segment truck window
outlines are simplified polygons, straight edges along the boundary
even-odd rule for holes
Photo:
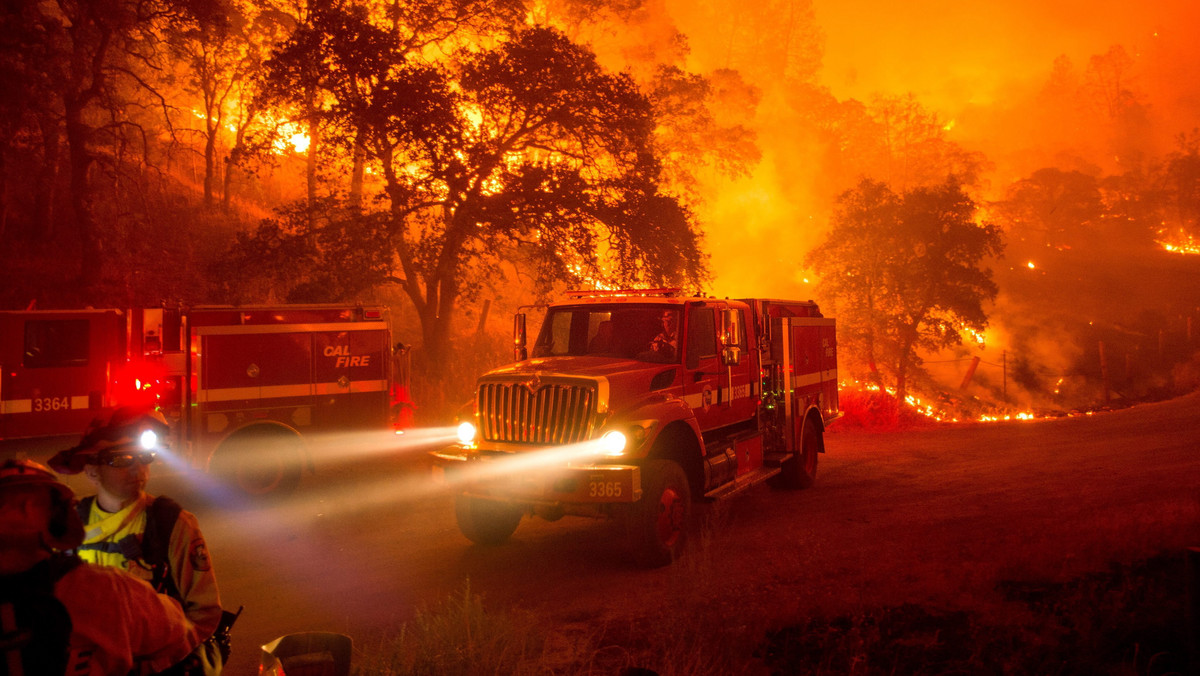
[[[570,353],[571,329],[574,313],[568,312],[552,312],[547,317],[533,351],[533,357],[563,356]]]
[[[689,318],[688,344],[689,354],[693,357],[701,359],[715,357],[717,353],[715,320],[713,311],[709,308],[695,308],[690,311]]]
[[[650,346],[663,334],[665,324],[678,325],[678,310],[670,307],[654,306],[604,306],[598,305],[578,308],[555,308],[548,313],[532,352],[533,357],[567,356],[592,356],[669,363],[679,358],[675,350],[652,350]]]
[[[29,320],[25,326],[23,367],[28,368],[78,367],[87,365],[89,360],[90,324],[87,319],[72,319],[68,320]]]

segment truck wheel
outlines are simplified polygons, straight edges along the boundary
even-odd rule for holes
[[[284,497],[293,493],[300,481],[302,466],[302,451],[297,438],[284,434],[270,434],[257,433],[242,435],[226,442],[218,452],[216,471],[243,494],[254,497],[268,496]]]
[[[463,535],[473,542],[483,545],[498,545],[508,540],[518,526],[523,514],[519,508],[506,503],[463,495],[457,495],[455,502],[456,521]]]
[[[802,428],[802,433],[800,446],[782,465],[780,474],[772,478],[771,485],[778,488],[791,489],[804,489],[812,486],[816,478],[818,454],[822,446],[822,438],[811,418],[806,418]]]
[[[626,530],[631,553],[636,563],[643,567],[660,567],[670,563],[681,554],[686,537],[691,508],[690,489],[686,475],[678,463],[668,460],[649,460],[642,467],[642,496],[640,500],[630,505],[626,517]]]

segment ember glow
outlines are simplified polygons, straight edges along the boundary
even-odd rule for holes
[[[1159,244],[1167,251],[1174,253],[1200,255],[1200,242],[1189,236],[1184,235],[1178,240],[1171,242],[1159,240]]]
[[[1031,410],[1005,410],[999,407],[990,412],[969,416],[951,411],[945,407],[914,394],[907,394],[904,399],[904,405],[908,411],[938,423],[984,423],[1018,421],[1031,421],[1065,417],[1074,417],[1078,415],[1092,415],[1093,411],[1079,412],[1066,412],[1061,415],[1040,415]],[[894,400],[897,392],[894,388],[855,381],[843,381],[838,385],[843,392],[853,392],[885,394]]]

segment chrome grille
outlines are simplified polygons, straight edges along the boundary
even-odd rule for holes
[[[545,383],[533,388],[523,383],[481,383],[478,393],[477,408],[482,436],[486,441],[516,442],[540,444],[564,444],[585,441],[590,437],[593,415],[596,405],[595,388],[589,385]]]

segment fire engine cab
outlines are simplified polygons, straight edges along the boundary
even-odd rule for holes
[[[811,301],[687,297],[676,289],[571,292],[566,300],[549,306],[531,351],[526,346],[526,316],[518,312],[514,322],[515,363],[480,376],[472,411],[459,426],[460,444],[434,453],[435,472],[456,491],[456,516],[461,532],[474,543],[495,544],[508,540],[525,514],[555,520],[567,514],[616,518],[623,521],[630,551],[640,565],[661,567],[679,555],[685,539],[693,500],[725,498],[765,480],[780,488],[804,489],[813,484],[826,426],[839,416],[835,324]]]
[[[296,487],[305,468],[312,470],[312,440],[319,434],[369,429],[388,434],[398,388],[408,385],[394,380],[390,327],[384,307],[313,305],[210,307],[0,312],[0,439],[81,434],[93,420],[106,418],[115,407],[131,405],[157,406],[172,425],[171,455],[194,468],[217,471],[247,494],[286,492]]]

